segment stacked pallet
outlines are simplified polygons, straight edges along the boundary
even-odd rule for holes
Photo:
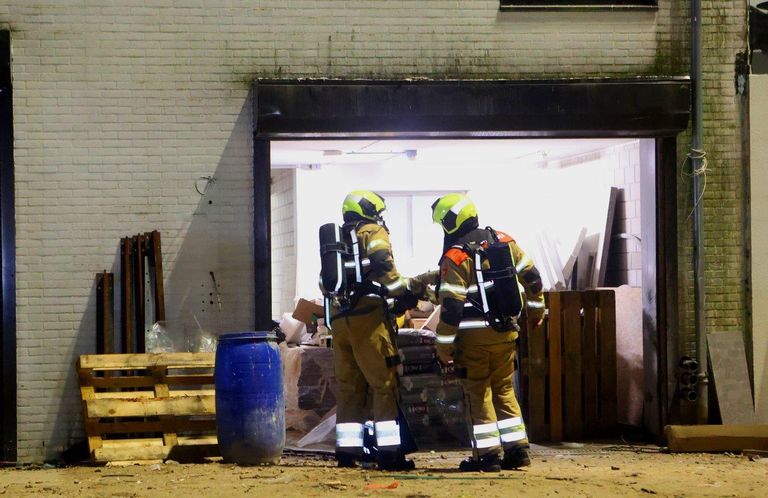
[[[586,291],[555,291],[545,293],[548,316],[543,326],[531,331],[524,330],[520,338],[521,377],[523,408],[530,439],[535,442],[548,441],[576,440],[614,436],[617,425],[617,382],[616,325],[615,292],[609,289]]]
[[[441,366],[437,359],[435,343],[436,339],[435,333],[428,330],[401,329],[397,336],[397,344],[401,362],[398,368],[400,376],[400,391],[402,408],[411,431],[419,450],[449,450],[469,447],[469,429],[465,410],[463,390],[452,371]]]
[[[86,432],[91,460],[95,462],[140,462],[172,460],[199,460],[203,457],[218,455],[215,419],[215,396],[213,372],[214,353],[162,353],[158,354],[111,354],[81,355],[77,363]]]

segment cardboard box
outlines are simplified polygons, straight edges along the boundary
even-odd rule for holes
[[[308,325],[311,325],[316,322],[318,318],[322,318],[324,314],[324,307],[311,301],[301,298],[300,298],[292,315],[292,317]]]

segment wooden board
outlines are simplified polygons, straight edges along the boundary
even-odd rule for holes
[[[737,452],[745,449],[768,450],[768,425],[699,425],[695,426],[665,426],[665,435],[669,449],[673,452],[721,452],[726,451]]]
[[[184,445],[166,446],[162,445],[162,440],[159,441],[160,444],[145,444],[140,446],[128,447],[103,447],[92,452],[92,458],[96,461],[132,461],[155,460],[163,460],[170,459],[180,461],[191,460],[199,460],[205,457],[217,456],[220,454],[214,437],[212,444],[210,441]]]
[[[707,344],[713,376],[713,382],[723,424],[755,424],[755,416],[753,400],[746,359],[743,337],[741,332],[717,332],[707,334]]]
[[[598,396],[599,382],[598,375],[599,371],[597,345],[598,324],[597,319],[598,295],[597,291],[584,291],[581,297],[581,301],[584,312],[582,335],[582,364],[583,386],[583,412],[584,436],[593,437],[599,435],[599,400]]]
[[[112,388],[110,389],[127,388],[152,387],[155,382],[150,374],[145,376],[131,376],[109,377],[104,378],[88,376],[82,383],[98,388]],[[168,384],[181,386],[188,385],[214,385],[214,376],[211,374],[190,374],[188,375],[171,375],[167,376],[167,380]]]
[[[550,441],[555,442],[561,442],[563,438],[562,373],[562,339],[563,333],[561,292],[547,293],[547,303],[549,310],[548,345],[549,363],[549,403]]]
[[[616,378],[617,374],[616,365],[616,340],[615,295],[613,290],[599,290],[598,295],[599,308],[598,315],[600,376],[599,381],[600,431],[603,436],[613,433],[617,427],[617,387]]]
[[[177,353],[155,353],[133,354],[91,355],[80,355],[78,362],[79,369],[88,369],[111,370],[146,368],[162,366],[169,368],[214,367],[215,353],[195,353],[179,352]]]
[[[541,441],[549,439],[549,428],[546,422],[546,388],[548,373],[548,365],[546,355],[546,330],[544,324],[537,327],[530,327],[527,336],[528,355],[527,360],[527,400],[528,418],[526,422],[530,441]]]
[[[617,198],[621,189],[617,187],[611,187],[608,196],[608,204],[604,229],[600,232],[600,236],[597,249],[593,287],[605,286],[605,277],[607,269],[610,245],[613,233],[614,216],[616,203]]]
[[[562,296],[563,306],[563,328],[564,384],[565,388],[564,405],[564,437],[569,440],[577,440],[583,438],[582,391],[582,369],[581,308],[580,293],[572,291],[565,291]]]
[[[193,396],[158,398],[144,398],[140,397],[129,399],[95,399],[86,401],[86,414],[87,418],[108,417],[147,417],[165,415],[215,415],[215,397],[211,395],[195,395]]]

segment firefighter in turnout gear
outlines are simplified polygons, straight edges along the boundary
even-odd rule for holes
[[[338,384],[336,437],[336,456],[339,467],[353,467],[364,456],[364,425],[370,414],[369,390],[372,396],[373,414],[378,466],[383,470],[409,470],[414,468],[413,462],[405,459],[401,446],[396,367],[399,363],[398,351],[394,342],[394,319],[388,308],[387,298],[410,300],[415,307],[417,299],[409,287],[416,286],[421,295],[424,291],[422,282],[403,277],[395,266],[388,231],[381,215],[385,208],[384,198],[371,191],[353,191],[345,197],[342,208],[344,223],[340,233],[348,234],[346,242],[354,249],[357,278],[351,278],[349,297],[344,306],[333,304],[328,312],[332,331],[336,376]]]
[[[530,465],[527,434],[513,386],[514,363],[518,333],[517,319],[522,306],[526,306],[530,323],[536,326],[542,322],[545,309],[540,275],[533,262],[509,236],[489,228],[479,229],[476,207],[468,197],[462,194],[449,194],[440,198],[432,205],[433,221],[441,225],[444,233],[444,245],[436,291],[441,308],[440,320],[437,329],[437,348],[440,361],[447,365],[453,360],[457,376],[461,378],[472,422],[473,457],[462,462],[459,468],[464,471],[497,471]],[[505,243],[511,254],[511,266],[505,274],[516,277],[511,295],[495,297],[510,298],[518,303],[517,316],[508,317],[504,327],[492,326],[487,319],[489,307],[484,305],[493,301],[493,287],[499,287],[498,282],[483,281],[483,274],[490,275],[488,259],[475,259],[475,253],[480,254],[491,243],[506,252]]]

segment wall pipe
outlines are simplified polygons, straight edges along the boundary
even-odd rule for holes
[[[703,126],[703,90],[701,53],[702,45],[701,0],[692,0],[691,5],[692,38],[691,47],[691,70],[693,82],[692,143],[690,157],[692,169],[693,203],[694,274],[695,322],[695,330],[697,342],[697,359],[699,365],[697,407],[697,423],[702,424],[708,423],[708,378],[705,309],[703,220],[703,192],[702,177],[705,172],[705,154],[702,148]]]

